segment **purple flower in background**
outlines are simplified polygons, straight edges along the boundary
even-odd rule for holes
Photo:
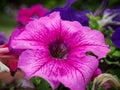
[[[100,28],[101,27],[110,27],[114,30],[115,30],[112,36],[112,41],[114,45],[118,48],[120,48],[120,7],[117,7],[113,9],[106,9],[104,12],[102,20],[99,21]]]
[[[101,27],[112,27],[115,31],[116,28],[120,27],[120,7],[118,7],[114,9],[106,9],[104,12],[102,20],[99,21],[100,28]]]
[[[29,8],[21,8],[18,12],[18,14],[16,19],[18,22],[19,23],[18,28],[20,27],[24,27],[22,26],[25,25],[30,21],[33,19],[31,18],[39,18],[43,16],[48,10],[45,8],[43,8],[40,4],[36,4],[38,5],[35,5]]]
[[[120,7],[117,7],[113,9],[107,9],[106,12],[107,14],[107,12],[110,13],[110,11],[112,16],[113,14],[113,18],[112,23],[110,23],[109,27],[110,25],[113,29],[117,30],[116,29],[120,27]]]
[[[120,27],[116,29],[112,35],[112,41],[114,45],[118,48],[120,48]]]
[[[100,16],[104,11],[108,5],[109,4],[109,0],[102,0],[102,1],[99,7],[94,13],[93,15],[96,17],[96,16]]]
[[[87,10],[84,11],[78,11],[75,16],[75,21],[81,22],[80,23],[84,26],[89,26],[89,18],[85,15],[93,13]]]
[[[60,15],[63,20],[76,21],[80,22],[83,26],[88,26],[89,24],[89,19],[86,15],[86,14],[90,14],[91,12],[87,10],[83,11],[76,11],[75,9],[70,7],[73,3],[77,1],[78,0],[67,0],[66,4],[64,5],[66,6],[60,7],[55,8],[48,13],[47,14],[47,15],[55,11],[59,11],[60,13]]]
[[[75,21],[66,21],[61,19],[59,14],[58,12],[54,12],[54,13],[48,15],[44,17],[38,18],[40,19],[35,19],[27,24],[22,32],[18,35],[11,39],[10,44],[12,49],[26,49],[20,56],[19,58],[18,67],[23,70],[26,74],[26,78],[30,78],[34,76],[39,76],[43,78],[48,81],[53,89],[56,89],[60,83],[69,88],[72,90],[85,90],[88,83],[93,74],[98,67],[98,64],[99,60],[97,60],[106,56],[106,55],[109,51],[108,47],[105,43],[104,41],[104,37],[101,32],[100,32],[96,30],[92,30],[88,27],[82,26],[79,22]],[[86,54],[87,52],[91,52],[95,54],[99,58]]]
[[[0,45],[1,45],[7,42],[7,39],[4,33],[5,32],[0,32]]]

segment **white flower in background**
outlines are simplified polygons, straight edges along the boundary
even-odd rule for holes
[[[10,70],[8,67],[1,62],[0,63],[0,72],[7,71],[9,72]]]

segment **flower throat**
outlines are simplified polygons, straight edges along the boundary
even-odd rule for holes
[[[61,59],[65,57],[68,52],[68,49],[64,42],[61,40],[59,39],[54,42],[50,44],[49,48],[51,56],[55,58],[60,58]]]

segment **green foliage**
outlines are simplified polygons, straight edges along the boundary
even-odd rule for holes
[[[91,90],[93,83],[91,80],[87,86],[87,90]]]
[[[98,20],[102,19],[100,18],[102,17],[94,17],[93,15],[87,14],[88,18],[90,19],[89,24],[89,25],[92,29],[96,29],[99,30],[100,26],[99,28]]]
[[[34,77],[32,78],[31,79],[31,80],[34,86],[35,86],[35,90],[51,90],[51,88],[48,82],[43,79],[39,77]]]
[[[15,27],[17,25],[16,18],[12,16],[6,15],[2,13],[0,13],[0,26],[9,27],[7,28],[11,27]]]
[[[5,32],[6,36],[9,37],[12,31],[16,28],[17,24],[16,19],[15,21],[15,17],[7,15],[3,14],[5,13],[0,13],[0,32]]]
[[[87,14],[88,18],[89,16],[90,21],[89,22],[89,26],[93,29],[99,30],[100,31],[104,34],[106,43],[109,45],[110,49],[111,50],[105,58],[103,58],[103,62],[100,62],[100,68],[101,68],[103,72],[110,73],[113,75],[115,75],[118,80],[120,81],[120,69],[119,71],[120,65],[120,49],[116,48],[113,44],[111,40],[111,37],[114,31],[113,29],[109,27],[109,28],[100,27],[99,23],[98,22],[103,18],[99,17],[94,17],[93,15]],[[91,90],[91,84],[88,85],[89,88],[86,90]],[[97,90],[107,90],[103,88],[105,87],[102,87]],[[111,87],[112,88],[106,89],[109,90],[115,90],[115,89]]]

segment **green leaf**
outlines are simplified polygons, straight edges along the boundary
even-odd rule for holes
[[[98,19],[99,21],[100,19],[100,17],[94,17],[93,15],[87,14],[88,18],[90,19],[89,24],[89,26],[93,29],[99,29]]]
[[[16,88],[12,87],[11,86],[10,90],[14,90]]]
[[[36,89],[34,90],[51,90],[51,88],[48,82],[43,79],[39,77],[34,77],[32,78],[31,79],[31,80],[33,83]]]
[[[116,57],[120,57],[120,52],[119,51],[115,51],[112,55]]]
[[[87,86],[87,90],[91,90],[93,84],[92,80]]]
[[[111,62],[112,61],[108,61],[106,58],[105,62],[109,65],[115,65],[120,67],[120,65],[119,61]]]

